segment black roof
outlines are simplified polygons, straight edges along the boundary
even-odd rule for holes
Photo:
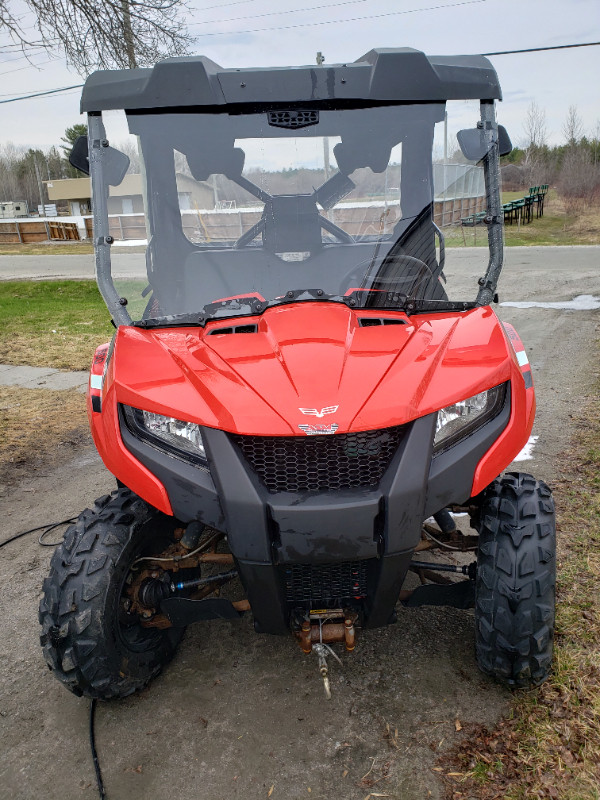
[[[231,104],[269,105],[301,102],[332,105],[360,102],[441,102],[454,99],[501,99],[501,92],[496,73],[488,59],[482,56],[427,56],[420,51],[409,48],[371,50],[353,63],[321,66],[279,67],[239,69],[225,69],[203,56],[166,59],[147,69],[96,71],[88,77],[82,92],[81,111],[91,112],[112,109],[147,109],[177,107],[225,106]]]

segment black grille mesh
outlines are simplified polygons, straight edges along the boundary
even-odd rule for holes
[[[332,491],[356,488],[377,486],[397,449],[402,436],[403,426],[355,433],[309,436],[305,437],[261,437],[232,435],[233,439],[250,465],[270,492]]]
[[[274,111],[268,112],[268,122],[271,126],[296,129],[316,124],[319,122],[319,112],[316,110],[284,110],[280,111]]]
[[[365,596],[367,592],[367,561],[357,561],[328,565],[317,565],[293,564],[281,567],[286,599],[289,602],[302,603],[306,602],[315,603],[328,603],[353,599],[359,599]]]

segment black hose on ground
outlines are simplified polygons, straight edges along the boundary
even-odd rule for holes
[[[96,749],[94,723],[95,721],[96,699],[92,699],[90,703],[89,726],[89,738],[96,779],[100,800],[106,799],[106,794],[104,786],[98,757]]]
[[[44,540],[47,535],[55,529],[75,522],[77,518],[73,517],[61,521],[36,527],[16,534],[0,543],[0,548],[29,534],[41,531],[38,542],[41,546],[50,547],[57,546],[61,542],[47,542]],[[96,701],[94,698],[90,703],[89,726],[89,738],[97,785],[100,799],[105,800],[106,794],[102,778],[95,742],[95,733],[94,729]]]
[[[77,519],[73,517],[62,521],[36,527],[19,533],[1,542],[0,543],[0,548],[31,533],[42,531],[38,539],[38,543],[42,546],[51,547],[61,543],[59,542],[45,542],[44,537],[53,530],[63,525],[74,523]]]

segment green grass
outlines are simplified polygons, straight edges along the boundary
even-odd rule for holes
[[[109,340],[114,332],[108,312],[94,282],[90,281],[0,281],[0,318],[2,322],[0,337],[0,363],[45,366],[75,370],[88,370],[96,346]]]
[[[562,204],[553,191],[547,196],[543,216],[539,218],[534,217],[530,223],[518,225],[514,223],[505,225],[505,246],[532,246],[585,245],[600,244],[600,209],[592,206],[585,208],[579,215],[567,215]],[[454,227],[443,229],[447,246],[454,247],[487,246],[487,229],[484,225],[463,228],[459,225]],[[515,195],[517,199],[523,196],[522,192],[503,193],[503,202],[508,202]]]
[[[513,191],[509,192],[505,191],[502,192],[502,203],[507,203],[516,200],[520,199],[528,195],[528,190],[520,190],[518,191]]]

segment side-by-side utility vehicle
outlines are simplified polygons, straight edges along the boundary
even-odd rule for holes
[[[87,400],[92,439],[119,487],[82,513],[54,554],[40,605],[41,640],[47,664],[72,692],[106,700],[139,691],[171,659],[188,623],[251,614],[257,633],[294,634],[305,653],[316,651],[323,676],[336,641],[353,650],[360,630],[389,624],[425,603],[474,608],[477,661],[483,671],[514,687],[540,683],[550,670],[554,619],[555,547],[554,506],[548,486],[521,472],[502,474],[529,440],[535,408],[531,368],[515,328],[500,322],[493,308],[503,255],[503,222],[499,183],[499,157],[510,150],[508,135],[496,122],[495,101],[502,98],[496,72],[484,56],[428,57],[415,49],[373,50],[354,63],[311,67],[224,69],[204,57],[168,59],[149,69],[95,72],[83,88],[82,109],[88,116],[88,137],[77,142],[71,161],[91,174],[97,282],[116,329],[111,343],[100,346],[93,357]],[[488,255],[458,247],[465,231],[488,245]],[[473,534],[457,531],[452,512],[470,513]],[[423,551],[432,544],[458,557],[441,564]],[[117,239],[139,244],[124,256],[111,251]],[[443,568],[463,575],[431,583]],[[479,225],[461,229],[461,217]]]

